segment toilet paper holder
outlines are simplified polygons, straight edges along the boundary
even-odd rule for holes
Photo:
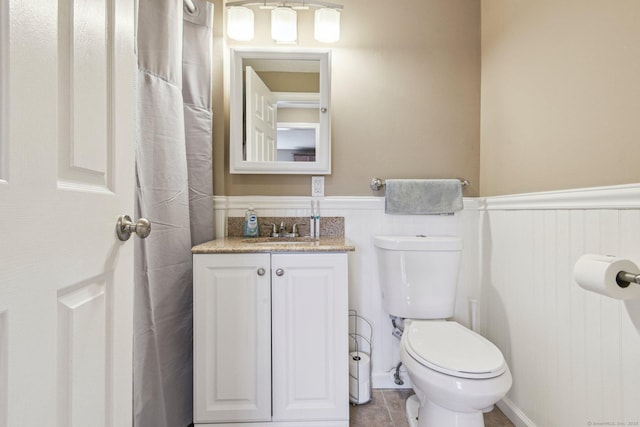
[[[372,345],[373,327],[371,322],[359,315],[356,310],[349,309],[349,337],[352,342],[350,343],[349,390],[349,400],[352,405],[357,405],[367,403],[371,401],[371,366],[370,357],[372,353]],[[366,360],[361,359],[361,353]]]
[[[624,271],[620,271],[616,277],[616,282],[619,287],[624,288],[628,287],[631,283],[640,284],[640,274],[631,273]]]

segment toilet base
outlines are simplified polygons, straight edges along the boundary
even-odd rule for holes
[[[420,403],[416,394],[407,399],[406,408],[407,419],[409,423],[410,427],[454,427],[458,426],[473,427],[484,427],[484,420],[482,411],[467,413],[454,412],[441,407],[431,402],[426,402],[425,407],[420,410]]]
[[[410,427],[418,427],[418,421],[419,407],[420,405],[418,397],[416,395],[412,395],[407,399],[406,404],[406,413],[408,422]]]

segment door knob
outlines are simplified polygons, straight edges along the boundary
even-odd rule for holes
[[[263,268],[258,268],[257,273],[259,276],[263,276],[265,273],[265,269]]]
[[[134,224],[131,219],[128,215],[121,215],[118,219],[116,226],[116,232],[118,237],[121,241],[125,241],[129,239],[132,233],[134,233],[139,237],[143,239],[149,235],[151,231],[151,223],[147,219],[143,218],[138,219]]]
[[[284,274],[284,270],[280,268],[279,267],[276,271],[276,275],[279,276],[283,276]]]

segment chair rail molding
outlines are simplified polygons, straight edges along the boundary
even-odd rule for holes
[[[309,209],[311,200],[320,200],[320,209],[342,209],[371,210],[380,209],[384,210],[384,197],[374,196],[342,196],[315,198],[304,196],[214,196],[213,201],[215,210],[232,210],[239,209],[246,210],[249,204],[261,209]],[[480,209],[479,198],[463,198],[464,210],[475,210]]]
[[[573,189],[554,191],[518,194],[483,198],[480,202],[483,210],[549,210],[582,209],[640,209],[640,183],[633,184]]]

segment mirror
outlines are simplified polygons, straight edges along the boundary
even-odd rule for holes
[[[330,50],[273,50],[231,49],[230,84],[230,172],[238,174],[331,174],[330,114]]]

